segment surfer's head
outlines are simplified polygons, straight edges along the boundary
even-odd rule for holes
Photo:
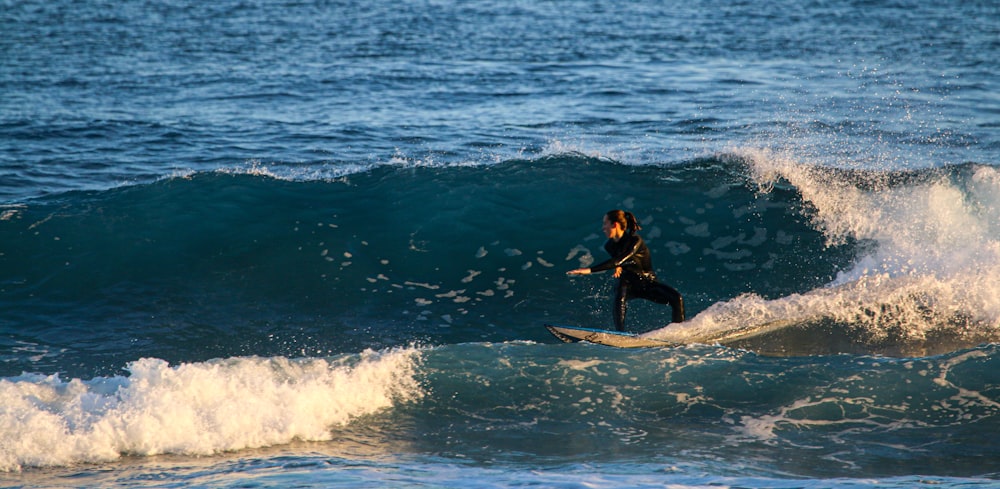
[[[624,211],[619,209],[615,209],[607,212],[604,217],[604,228],[606,235],[610,238],[620,237],[624,234],[631,234],[641,229],[634,215],[630,212]],[[620,234],[615,229],[616,227],[621,229]]]

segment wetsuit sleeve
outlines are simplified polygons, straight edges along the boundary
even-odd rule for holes
[[[637,252],[641,250],[643,244],[641,239],[634,237],[631,245],[623,248],[618,254],[614,255],[609,259],[596,265],[590,267],[590,271],[594,273],[613,269],[621,266],[633,259]]]

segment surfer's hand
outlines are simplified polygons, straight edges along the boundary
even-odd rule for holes
[[[615,279],[616,278],[620,278],[620,277],[622,273],[622,268],[620,267],[616,267],[613,275]]]
[[[589,268],[580,268],[578,269],[571,270],[565,273],[568,275],[583,275],[590,274],[591,272]]]

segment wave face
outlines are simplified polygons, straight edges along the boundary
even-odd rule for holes
[[[865,353],[934,354],[972,346],[995,338],[1000,324],[998,213],[1000,175],[995,167],[972,165],[899,173],[844,171],[806,165],[766,152],[748,150],[674,165],[630,166],[575,153],[473,166],[396,164],[325,179],[278,178],[261,169],[199,173],[102,191],[82,191],[5,207],[0,222],[2,297],[8,354],[2,367],[9,376],[26,371],[61,371],[76,375],[106,374],[141,355],[184,362],[242,355],[322,355],[424,343],[446,344],[476,341],[549,340],[540,323],[552,321],[601,326],[609,323],[611,277],[565,278],[564,271],[604,259],[599,219],[608,208],[625,208],[637,212],[661,279],[682,291],[692,321],[649,334],[682,342],[777,321],[847,333],[848,339],[829,349]],[[630,309],[629,327],[636,331],[658,330],[670,319],[668,309],[636,300]]]

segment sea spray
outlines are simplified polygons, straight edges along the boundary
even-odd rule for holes
[[[967,166],[914,174],[903,174],[873,171],[855,172],[807,164],[792,157],[767,150],[745,150],[736,155],[748,164],[748,176],[761,192],[770,192],[780,181],[791,185],[802,195],[804,212],[817,230],[822,232],[829,246],[857,243],[858,257],[826,286],[770,300],[751,293],[712,305],[688,325],[660,330],[651,336],[677,340],[718,336],[725,330],[747,329],[774,322],[801,324],[825,320],[863,333],[855,339],[866,342],[919,342],[944,335],[950,338],[966,338],[970,344],[995,339],[1000,333],[1000,212],[1000,176],[994,167]]]

